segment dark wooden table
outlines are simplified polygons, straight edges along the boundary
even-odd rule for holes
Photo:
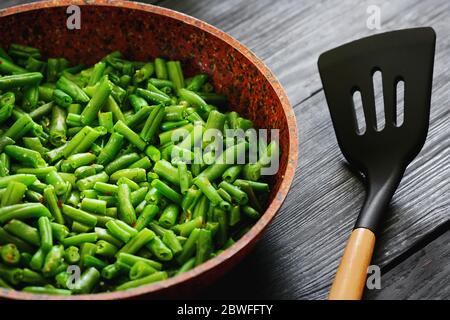
[[[319,54],[340,44],[379,32],[415,26],[432,26],[438,34],[430,129],[427,141],[421,153],[409,167],[387,213],[387,219],[379,236],[373,263],[382,268],[381,289],[366,292],[366,299],[450,299],[450,293],[450,192],[450,120],[450,0],[369,0],[323,1],[311,0],[250,0],[166,0],[162,1],[143,1],[180,11],[206,21],[230,34],[254,51],[276,74],[285,88],[296,114],[299,131],[299,163],[291,191],[283,207],[254,251],[235,269],[200,295],[200,298],[264,298],[287,299],[325,299],[344,247],[364,198],[364,188],[361,182],[347,167],[336,143],[316,65]],[[369,15],[366,11],[370,5],[377,5],[381,11],[381,30],[370,30],[366,24]],[[0,8],[31,1],[7,0],[0,3]]]

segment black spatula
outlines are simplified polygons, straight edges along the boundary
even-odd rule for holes
[[[398,186],[407,166],[420,151],[425,141],[428,129],[436,35],[432,28],[415,28],[380,34],[352,42],[322,54],[319,59],[318,65],[326,97],[339,146],[348,162],[365,176],[367,187],[367,196],[347,245],[329,295],[329,299],[360,299],[363,293],[368,268],[372,255],[375,242],[375,236],[384,211]],[[377,120],[373,80],[373,73],[381,70],[384,105],[385,127],[377,132]],[[363,134],[359,134],[353,96],[357,90],[361,93],[366,129]],[[397,123],[397,85],[398,81],[404,81],[405,94],[404,99],[403,124]]]

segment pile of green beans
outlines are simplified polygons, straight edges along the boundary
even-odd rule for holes
[[[217,255],[232,245],[251,228],[263,212],[267,201],[269,185],[261,180],[261,171],[278,152],[278,145],[272,140],[263,156],[251,164],[247,155],[248,140],[234,141],[220,156],[210,152],[213,141],[204,134],[207,129],[215,129],[223,133],[227,130],[250,129],[254,124],[235,112],[221,112],[217,107],[226,108],[226,98],[216,93],[206,73],[185,79],[180,61],[169,61],[159,58],[146,62],[130,61],[123,58],[120,52],[112,52],[93,66],[71,65],[65,58],[51,58],[44,60],[39,49],[13,43],[8,50],[0,50],[0,286],[27,292],[64,295],[126,290],[181,274]],[[245,155],[243,164],[230,164],[219,161],[236,155]],[[191,148],[197,143],[204,152],[200,160],[190,164],[195,155]],[[178,142],[171,139],[181,132],[187,133]]]

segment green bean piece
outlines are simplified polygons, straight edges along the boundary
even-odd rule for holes
[[[240,222],[241,218],[240,210],[240,206],[238,205],[235,206],[234,205],[230,211],[229,218],[229,226],[234,226],[238,223]]]
[[[70,96],[74,101],[82,103],[86,103],[89,102],[90,98],[89,97],[78,85],[67,78],[63,76],[62,75],[56,83],[56,88],[64,92]]]
[[[53,92],[53,94],[52,98],[55,102],[58,105],[64,108],[68,108],[73,101],[72,97],[63,91],[59,89],[55,89]]]
[[[164,59],[160,58],[156,58],[154,62],[155,66],[155,69],[156,77],[159,79],[165,80],[168,79],[168,73],[167,69],[166,62]]]
[[[106,279],[110,280],[115,278],[121,273],[122,269],[117,263],[112,264],[108,265],[107,266],[103,268],[101,272],[101,276]]]
[[[152,103],[153,104],[159,104],[166,105],[170,104],[172,100],[169,96],[158,89],[149,83],[148,85],[150,85],[152,90],[148,90],[141,88],[137,88],[136,91],[137,95],[138,95],[143,98],[147,101]]]
[[[95,257],[90,255],[87,255],[83,257],[83,264],[85,268],[93,267],[100,270],[107,266],[107,263],[98,258]]]
[[[146,63],[142,68],[136,71],[133,78],[134,82],[138,83],[142,82],[146,80],[154,73],[155,69],[153,63]]]
[[[229,183],[233,183],[238,177],[242,170],[242,165],[235,165],[226,169],[222,175],[222,179],[225,181]]]
[[[28,166],[36,168],[46,166],[46,163],[39,152],[18,146],[14,145],[9,145],[4,148],[4,150],[7,155],[23,164],[24,166]]]
[[[64,215],[75,221],[77,221],[88,226],[93,227],[97,224],[97,218],[91,214],[79,209],[74,208],[70,206],[63,204],[62,207],[62,211]]]
[[[161,270],[162,268],[162,264],[156,261],[138,256],[126,253],[118,253],[117,256],[117,261],[120,265],[124,266],[128,266],[128,268],[131,268],[136,262],[141,261],[145,263],[146,263],[152,267],[157,270]]]
[[[242,208],[242,212],[247,216],[253,219],[258,219],[260,217],[260,213],[256,210],[253,208],[249,206],[243,206]]]
[[[20,259],[20,252],[16,246],[15,244],[9,243],[0,248],[0,255],[2,262],[9,266],[17,265],[19,263]]]
[[[46,252],[50,250],[50,249],[53,245],[53,241],[52,230],[49,218],[44,216],[38,219],[38,224],[40,239],[40,247]]]
[[[121,134],[131,143],[136,146],[139,150],[143,151],[145,149],[146,145],[145,141],[144,141],[140,138],[138,134],[137,134],[124,123],[124,122],[120,120],[119,119],[114,126],[114,130],[120,134]]]
[[[149,204],[144,208],[143,212],[139,216],[135,225],[135,228],[139,231],[146,227],[156,216],[159,212],[159,208],[158,206]]]
[[[13,88],[28,86],[33,86],[39,84],[39,82],[43,79],[43,75],[39,72],[31,72],[29,73],[24,73],[12,75],[4,76],[0,78],[0,90],[5,90]]]
[[[40,240],[39,233],[37,229],[19,220],[12,219],[4,226],[4,230],[13,235],[23,240],[32,245],[36,246],[40,246]]]
[[[64,224],[54,223],[56,222],[51,222],[52,234],[54,239],[56,239],[61,242],[69,235],[69,229]]]
[[[118,179],[116,183],[119,185],[124,184],[124,183],[128,185],[130,189],[130,191],[134,191],[139,189],[140,188],[139,184],[138,184],[135,182],[126,177],[122,177]]]
[[[64,257],[64,249],[62,245],[56,245],[52,247],[51,246],[45,258],[45,260],[42,269],[42,273],[47,277],[56,275],[58,267],[60,266]]]
[[[147,170],[151,169],[151,163],[150,159],[146,156],[145,156],[133,163],[128,167],[129,169],[138,168],[144,169]]]
[[[124,138],[121,134],[113,132],[110,137],[107,143],[98,156],[97,161],[98,164],[106,166],[106,165],[114,159],[119,152],[123,145],[124,139]]]
[[[165,245],[171,250],[174,255],[175,255],[181,252],[182,250],[182,246],[180,242],[175,234],[172,230],[167,230],[164,234],[162,240]]]
[[[154,255],[160,260],[163,261],[169,261],[173,259],[173,254],[172,252],[164,243],[159,237],[155,235],[153,238],[146,246],[151,252]]]
[[[106,173],[107,172],[102,172],[95,175],[90,176],[83,179],[78,180],[76,183],[77,188],[82,191],[84,190],[91,189],[93,188],[96,182],[108,182],[110,178],[109,177]]]
[[[153,268],[144,262],[140,261],[138,261],[132,266],[130,270],[129,275],[130,280],[134,280],[142,278],[149,275],[153,274],[158,271]]]
[[[183,264],[188,260],[195,254],[196,250],[196,245],[199,234],[201,230],[201,229],[197,228],[192,231],[183,247],[183,248],[182,252],[178,255],[176,259],[179,264]]]
[[[182,200],[182,196],[177,192],[165,183],[158,179],[156,179],[151,182],[152,187],[156,188],[161,194],[170,200],[178,204],[181,204]]]
[[[180,235],[185,237],[189,236],[192,231],[196,228],[200,228],[201,227],[203,222],[203,218],[201,216],[181,224],[179,224],[173,227],[173,230],[177,232]]]
[[[169,204],[163,211],[158,221],[160,225],[166,228],[170,228],[175,225],[175,223],[178,217],[179,212],[179,208],[178,206],[174,204]]]
[[[69,246],[69,247],[65,249],[64,256],[64,260],[68,262],[70,264],[76,264],[80,261],[81,257],[79,252],[79,248],[75,246]]]
[[[71,295],[71,291],[66,289],[60,289],[47,287],[31,286],[27,286],[22,289],[22,291],[32,293],[39,294],[58,295],[66,296]]]
[[[141,131],[140,136],[141,139],[147,142],[152,141],[159,127],[159,126],[163,119],[165,114],[164,108],[162,106],[158,106],[154,108],[153,108],[144,124],[144,126]]]
[[[98,114],[99,120],[99,124],[107,129],[108,133],[112,133],[114,124],[113,121],[113,116],[112,112],[101,112]]]
[[[114,257],[119,249],[114,245],[104,240],[99,240],[97,243],[97,249],[96,254],[105,257],[110,258]]]
[[[205,221],[207,220],[206,213],[208,212],[210,204],[209,199],[204,195],[202,195],[197,202],[192,211],[192,216],[194,219],[198,217],[203,217],[201,218]]]
[[[136,113],[137,113],[145,107],[149,105],[148,104],[145,99],[137,95],[133,94],[131,94],[128,98],[131,105]],[[152,108],[148,108],[149,112],[151,109]],[[128,122],[127,124],[130,126],[130,125]]]
[[[238,187],[231,184],[225,181],[222,181],[219,185],[220,188],[222,188],[231,195],[232,198],[236,200],[238,204],[244,205],[248,202],[248,198],[247,194]]]
[[[148,229],[144,228],[141,230],[124,245],[119,251],[119,253],[124,253],[133,254],[137,252],[143,247],[147,244],[150,243],[155,236],[154,232]]]
[[[126,168],[128,169],[123,169],[116,171],[115,172],[111,174],[110,179],[111,182],[117,182],[120,178],[125,177],[135,182],[142,182],[146,181],[146,177],[147,178],[145,169],[141,168]]]
[[[0,208],[0,224],[3,224],[8,221],[14,219],[22,220],[23,219],[34,218],[38,218],[42,216],[52,217],[49,211],[46,207],[39,203],[26,203],[24,204],[17,204],[4,207]]]
[[[121,227],[118,223],[118,221],[110,221],[106,223],[106,226],[109,232],[117,239],[118,239],[123,242],[126,243],[129,241],[132,235],[122,228]]]
[[[227,213],[223,210],[219,208],[214,208],[214,215],[215,219],[219,224],[219,228],[217,232],[216,237],[217,243],[221,246],[225,243],[228,238],[228,224],[229,226],[228,220]]]
[[[202,194],[203,193],[199,190],[194,186],[194,187],[189,188],[183,198],[181,205],[183,211],[187,212],[192,215],[192,210],[193,210],[197,202],[200,198]]]
[[[26,185],[20,182],[15,181],[11,181],[8,185],[5,192],[2,196],[1,202],[1,206],[3,207],[20,203],[27,189]]]
[[[82,125],[81,119],[81,115],[72,113],[68,113],[67,117],[66,118],[66,122],[68,126],[73,127],[81,127]]]
[[[136,215],[135,210],[131,202],[131,195],[129,187],[127,184],[121,184],[120,186],[119,184],[118,193],[117,191],[119,205],[118,208],[119,218],[124,221],[128,224],[133,226],[136,222]]]
[[[39,152],[44,158],[45,154],[49,151],[49,149],[43,146],[41,141],[39,138],[35,137],[23,137],[22,140],[26,148]]]
[[[138,206],[142,201],[145,201],[145,198],[149,189],[149,187],[145,186],[144,187],[140,187],[138,190],[131,192],[130,198],[133,206],[134,207]],[[142,183],[146,183],[148,182],[144,182]]]
[[[85,152],[87,153],[81,153],[73,154],[61,163],[61,170],[64,172],[72,172],[76,170],[78,168],[82,166],[88,165],[95,161],[96,157],[94,153]]]
[[[89,268],[85,270],[82,274],[80,278],[77,282],[73,292],[83,294],[90,293],[100,280],[100,273],[97,269],[93,267],[89,267]]]
[[[81,119],[83,124],[87,125],[91,124],[104,104],[105,104],[112,90],[112,86],[110,82],[107,77],[103,77],[99,84],[99,85],[91,99],[81,114]]]
[[[106,183],[102,182],[96,182],[93,188],[98,192],[105,194],[113,194],[117,193],[118,189],[118,186],[116,185]]]
[[[139,279],[129,281],[120,285],[120,286],[116,287],[116,290],[125,290],[151,283],[164,280],[168,278],[167,272],[163,271],[160,271],[144,277]]]
[[[5,266],[1,265],[0,266],[0,278],[4,279],[8,282],[13,285],[18,285],[23,279],[23,270],[18,268],[9,268]]]
[[[95,167],[93,166],[81,166],[76,169],[74,173],[77,179],[83,179],[90,176],[95,175],[97,171]]]
[[[93,135],[94,129],[88,126],[85,126],[68,142],[64,145],[63,144],[63,149],[61,151],[61,155],[59,158],[63,156],[66,157],[66,158],[75,153],[79,153],[75,151],[79,148],[84,150],[78,152],[83,152],[88,150],[93,140],[88,140],[88,135]],[[98,135],[94,140],[100,136],[100,134],[98,134]]]
[[[67,113],[69,114],[73,114],[80,115],[82,111],[83,107],[82,108],[81,104],[71,104],[67,109]]]
[[[194,92],[183,88],[179,90],[179,94],[180,98],[186,101],[191,105],[203,109],[207,108],[207,103],[201,96]]]
[[[97,236],[99,240],[103,240],[108,242],[117,247],[121,247],[123,243],[122,242],[121,240],[116,238],[107,230],[103,228],[95,227],[94,231]]]
[[[176,89],[179,90],[184,87],[184,78],[181,66],[181,63],[178,61],[170,61],[165,65],[167,66],[168,78],[173,82]]]
[[[33,126],[33,122],[31,118],[27,115],[24,115],[16,120],[14,123],[4,134],[5,137],[8,137],[15,141],[17,141],[21,138],[31,130]]]
[[[223,200],[218,193],[216,189],[212,185],[206,176],[199,176],[194,179],[194,183],[205,195],[210,200],[214,207],[215,206],[219,206],[224,209],[227,210],[231,208],[230,204]]]
[[[132,129],[134,129],[141,125],[142,125],[142,123],[146,121],[150,114],[155,108],[155,106],[151,106],[145,105],[139,110],[135,113],[127,117],[126,122],[127,126]]]
[[[52,102],[53,104],[52,98],[53,100],[53,95],[55,88],[54,86],[44,85],[38,87],[39,99],[45,102]]]
[[[39,93],[38,89],[38,85],[30,85],[32,86],[28,86],[23,89],[22,102],[22,108],[27,111],[30,111],[36,107],[38,103]]]
[[[65,193],[67,190],[67,186],[66,182],[58,172],[54,171],[50,171],[47,176],[46,178],[46,182],[54,187],[54,190],[57,195],[61,195]]]
[[[204,262],[209,259],[212,253],[213,249],[212,238],[211,231],[205,229],[201,229],[198,236],[197,240],[196,257],[195,264],[196,266]]]
[[[95,64],[91,75],[88,84],[89,86],[93,86],[94,85],[102,79],[106,67],[106,63],[105,63],[101,61]]]
[[[114,117],[116,121],[120,121],[125,122],[125,117],[122,112],[119,106],[115,100],[111,95],[107,100],[106,103],[106,110],[112,112]]]
[[[14,64],[12,60],[3,56],[1,57],[0,58],[0,72],[3,74],[22,74],[27,73],[27,70],[21,67]]]
[[[32,257],[30,262],[30,266],[33,270],[40,271],[42,268],[44,264],[46,256],[46,252],[40,248],[40,249],[37,250]]]
[[[27,268],[24,268],[23,271],[23,275],[22,282],[27,284],[36,285],[43,285],[47,284],[47,280],[39,273]]]
[[[194,257],[185,262],[179,269],[175,275],[179,275],[188,271],[194,268],[195,266],[196,258]]]
[[[81,203],[81,209],[87,212],[104,215],[106,212],[106,201],[102,200],[94,199],[84,198]]]
[[[165,160],[160,160],[155,163],[153,170],[156,173],[162,178],[166,179],[166,180],[175,185],[179,185],[180,183],[178,173],[178,169],[174,167],[171,163]]]
[[[113,161],[108,164],[105,168],[105,172],[109,175],[110,175],[120,170],[128,167],[135,162],[140,160],[141,157],[136,153],[134,151],[133,153],[125,154],[117,158]]]
[[[93,256],[96,254],[97,246],[95,243],[86,242],[80,245],[80,252],[81,266],[84,267],[85,267],[84,262],[84,258],[87,256]]]

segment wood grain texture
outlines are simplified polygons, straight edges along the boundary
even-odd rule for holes
[[[336,142],[316,66],[319,54],[342,43],[379,32],[408,27],[429,25],[434,27],[438,36],[430,129],[428,139],[421,153],[409,167],[388,211],[382,234],[377,239],[374,262],[383,267],[415,245],[421,239],[449,220],[450,141],[449,137],[450,47],[450,2],[446,0],[335,1],[257,0],[190,0],[178,1],[166,0],[157,4],[189,14],[206,21],[229,33],[254,51],[276,74],[284,86],[295,109],[299,131],[299,163],[291,191],[281,211],[255,250],[235,270],[205,292],[203,298],[258,298],[321,299],[325,298],[364,197],[364,186],[345,164]],[[444,269],[434,278],[432,269],[423,269],[424,277],[397,277],[397,273],[407,269],[410,259],[385,275],[392,278],[392,289],[400,278],[412,283],[391,291],[391,298],[413,297],[418,298],[450,298],[448,290],[441,294],[433,290],[434,284],[439,285],[443,277],[450,277],[449,268]],[[366,26],[368,4],[378,4],[381,9],[382,30],[369,30]],[[26,1],[14,1],[0,2],[0,7]],[[366,298],[384,298],[381,294],[368,294]],[[427,285],[412,282],[426,279]],[[416,293],[416,286],[424,288]]]
[[[448,299],[450,295],[450,266],[448,262],[450,261],[450,231],[446,233],[410,257],[391,271],[381,277],[381,290],[372,290],[367,293],[366,297],[372,299]]]

